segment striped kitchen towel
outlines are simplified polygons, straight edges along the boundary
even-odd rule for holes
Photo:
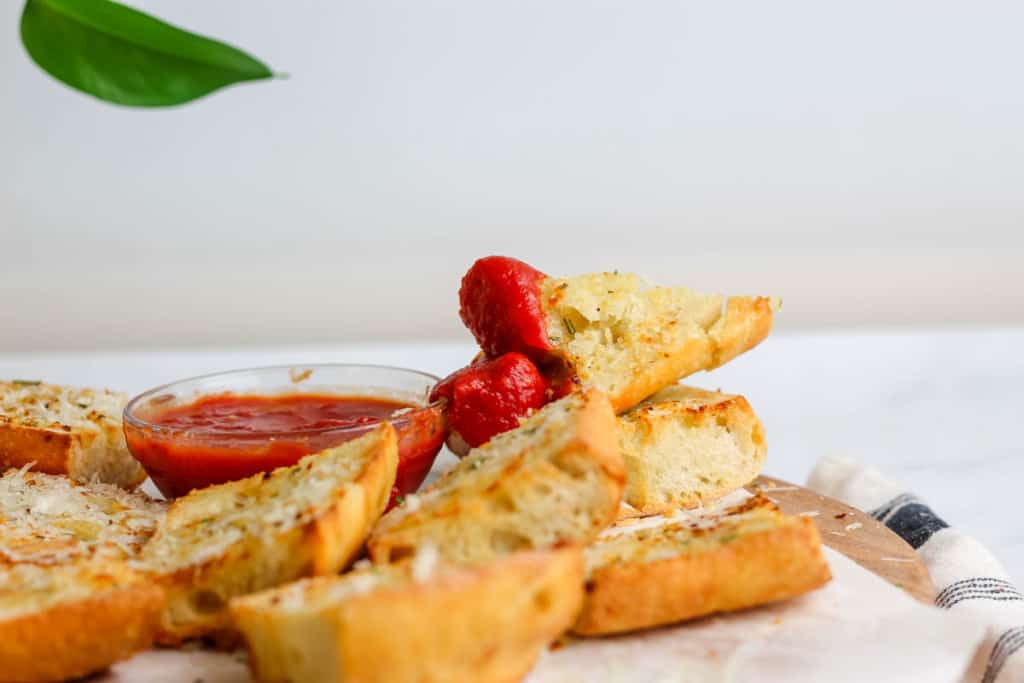
[[[1000,564],[985,547],[973,538],[950,526],[919,498],[883,478],[877,470],[843,457],[828,456],[818,462],[808,480],[808,487],[868,512],[905,540],[916,550],[928,569],[937,591],[934,605],[971,620],[980,620],[988,627],[988,635],[963,680],[972,683],[997,683],[1024,682],[1024,596],[1013,584]]]

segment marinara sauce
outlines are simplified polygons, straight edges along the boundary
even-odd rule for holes
[[[378,397],[302,393],[263,395],[225,393],[203,396],[190,403],[155,408],[145,417],[151,428],[125,430],[129,448],[144,465],[156,485],[167,497],[177,497],[194,489],[238,479],[296,463],[303,456],[336,446],[371,430],[385,420],[395,426],[399,444],[399,461],[394,494],[403,494],[415,490],[426,475],[445,436],[444,418],[436,407],[426,407]]]

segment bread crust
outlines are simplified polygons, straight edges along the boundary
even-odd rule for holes
[[[662,390],[617,418],[618,437],[627,471],[627,484],[624,500],[633,509],[623,508],[619,517],[656,514],[679,508],[687,509],[703,505],[718,499],[755,479],[760,472],[766,457],[767,446],[763,426],[745,397],[679,385]],[[686,490],[674,489],[667,496],[658,480],[657,463],[651,462],[659,451],[672,450],[671,469],[676,478],[681,474],[687,475]],[[713,463],[704,462],[713,458]]]
[[[739,296],[728,299],[723,316],[712,328],[709,333],[714,343],[714,351],[711,365],[708,370],[718,367],[756,346],[768,336],[771,330],[775,311],[782,307],[779,300],[771,297],[751,297]]]
[[[190,638],[212,634],[222,638],[230,636],[231,622],[226,606],[230,598],[264,589],[303,577],[337,573],[352,561],[387,503],[397,468],[397,441],[393,428],[386,422],[379,430],[381,437],[373,447],[375,451],[358,474],[343,486],[342,491],[325,510],[301,525],[258,536],[247,536],[229,546],[221,555],[165,573],[157,572],[157,581],[168,597],[157,636],[159,644],[174,645]],[[187,495],[173,503],[166,518],[171,521],[181,508],[191,504]],[[262,475],[221,486],[243,486]]]
[[[432,578],[379,588],[332,605],[308,604],[293,610],[266,609],[267,601],[260,596],[232,601],[232,611],[250,646],[250,662],[255,678],[266,683],[303,680],[312,683],[341,683],[346,680],[367,683],[503,683],[521,680],[530,670],[543,647],[566,630],[576,618],[582,602],[583,562],[579,546],[553,550],[513,554],[488,564],[475,567],[438,569]],[[302,660],[315,658],[320,662],[333,661],[334,671],[322,669],[316,677]]]
[[[682,345],[665,354],[658,362],[634,371],[629,378],[613,391],[609,391],[609,398],[616,413],[620,414],[628,410],[658,391],[677,382],[681,379],[699,371],[712,368],[714,349],[706,338],[690,338]]]
[[[102,481],[133,489],[145,480],[147,474],[128,452],[121,429],[121,414],[112,415],[94,411],[77,416],[88,426],[67,424],[57,408],[52,411],[40,411],[38,406],[49,401],[60,404],[54,397],[73,392],[75,396],[98,397],[123,403],[127,397],[119,393],[77,389],[45,384],[24,386],[11,382],[0,382],[0,398],[9,397],[17,393],[24,405],[13,404],[0,409],[0,469],[20,468],[31,463],[35,471],[68,476],[82,483],[88,483],[95,472]],[[95,470],[96,464],[85,455],[106,459],[105,467]],[[34,414],[46,415],[45,419],[27,417],[29,409]],[[91,453],[92,449],[100,449],[99,453]]]
[[[631,562],[613,563],[596,569],[587,582],[584,607],[572,631],[578,635],[595,636],[626,632],[679,622],[715,613],[732,611],[791,598],[824,585],[832,576],[822,553],[817,529],[808,517],[796,517],[784,526],[743,536],[711,552],[680,555],[650,562]]]
[[[81,451],[82,434],[73,434],[68,430],[32,427],[8,422],[0,422],[0,469],[19,468],[33,462],[33,469],[42,473],[69,475],[70,464],[75,458],[76,453]]]
[[[607,393],[616,413],[622,413],[659,391],[695,373],[714,369],[755,347],[769,335],[772,327],[774,307],[772,299],[765,297],[732,297],[726,302],[724,315],[705,336],[689,338],[680,346],[667,353],[657,362],[637,370],[619,387]]]
[[[152,644],[163,602],[163,594],[159,587],[147,581],[139,581],[103,592],[77,601],[57,604],[45,610],[9,620],[0,620],[0,661],[3,665],[0,677],[11,683],[39,683],[77,678],[106,669],[114,663],[147,648]]]

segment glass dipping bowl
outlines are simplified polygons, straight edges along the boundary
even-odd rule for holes
[[[393,497],[415,491],[427,475],[446,437],[446,422],[441,402],[429,403],[427,396],[439,378],[419,371],[385,366],[338,364],[313,364],[240,370],[200,376],[154,388],[132,399],[124,409],[123,424],[128,448],[148,473],[159,490],[169,498],[181,496],[192,490],[239,479],[279,467],[292,465],[304,456],[330,448],[357,437],[378,426],[381,420],[350,426],[337,426],[282,432],[268,431],[236,432],[196,431],[149,422],[153,417],[169,409],[215,395],[274,397],[303,394],[386,399],[410,405],[386,420],[394,426],[398,438],[399,462]]]

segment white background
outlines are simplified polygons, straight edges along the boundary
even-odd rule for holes
[[[784,328],[1024,323],[1024,288],[1018,275],[1024,220],[1023,4],[1016,2],[685,2],[348,0],[340,2],[154,0],[134,3],[174,23],[236,43],[291,78],[232,88],[182,108],[154,111],[119,109],[75,93],[39,72],[26,58],[15,33],[22,2],[0,0],[0,350],[222,345],[461,337],[454,298],[460,274],[478,254],[517,254],[556,274],[615,268],[641,271],[660,281],[723,291],[769,293],[785,298]]]

